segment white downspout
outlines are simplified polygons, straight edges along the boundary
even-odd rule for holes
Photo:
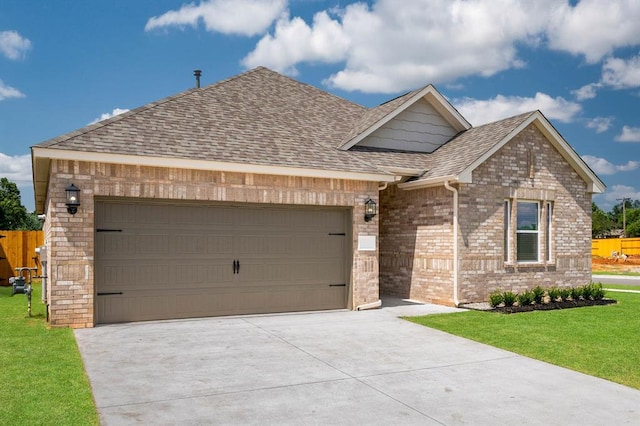
[[[459,305],[458,294],[458,191],[455,187],[450,186],[449,181],[444,181],[445,188],[453,193],[453,300],[456,307],[460,306]]]

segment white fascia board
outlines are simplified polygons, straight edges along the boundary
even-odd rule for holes
[[[421,179],[413,181],[401,183],[397,185],[399,189],[407,190],[411,190],[434,187],[443,186],[445,182],[449,182],[451,184],[462,183],[458,176],[450,175],[451,176],[436,177],[438,178]]]
[[[64,150],[41,147],[33,147],[33,159],[42,158],[77,161],[156,167],[189,169],[272,175],[294,176],[320,178],[384,182],[396,182],[396,176],[387,173],[355,172],[278,166],[237,163],[203,160],[161,157],[141,156]]]
[[[605,193],[606,186],[577,153],[566,141],[543,115],[540,111],[537,111],[535,125],[548,139],[572,167],[585,181],[588,185],[588,191],[592,193]]]
[[[473,163],[460,173],[461,182],[471,182],[472,172],[487,160],[508,142],[533,122],[536,126],[572,167],[582,178],[588,185],[587,191],[594,193],[601,193],[605,191],[606,187],[602,181],[591,170],[573,149],[555,129],[540,111],[536,111],[528,118],[499,142],[477,159]]]
[[[430,84],[418,92],[393,111],[388,114],[379,120],[367,129],[346,143],[338,148],[342,150],[347,150],[354,146],[380,128],[419,100],[423,98],[433,106],[456,130],[460,131],[467,130],[472,127],[470,123]]]

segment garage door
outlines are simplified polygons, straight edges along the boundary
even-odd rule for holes
[[[160,319],[346,308],[349,270],[347,261],[349,252],[348,211],[341,209],[300,208],[182,204],[116,201],[97,201],[95,215],[96,226],[95,251],[96,323],[106,323]]]

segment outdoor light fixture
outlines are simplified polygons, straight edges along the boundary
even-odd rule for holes
[[[369,222],[372,218],[376,216],[377,212],[377,206],[375,202],[370,197],[365,203],[365,214],[364,216],[365,222]]]
[[[65,188],[66,196],[66,204],[68,213],[73,215],[77,213],[77,209],[80,205],[79,195],[81,190],[72,183],[71,185]]]

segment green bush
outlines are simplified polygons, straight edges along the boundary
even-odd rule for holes
[[[540,286],[535,286],[532,291],[533,295],[533,301],[537,304],[541,304],[543,301],[545,293],[545,290]]]
[[[594,300],[601,300],[603,299],[605,295],[605,291],[603,288],[602,283],[593,283],[591,284],[592,290],[591,295]]]
[[[556,302],[560,296],[560,294],[561,290],[556,287],[552,287],[548,289],[548,294],[551,302]]]
[[[563,288],[559,289],[559,296],[562,302],[563,301],[564,302],[568,300],[571,295],[571,289],[567,288]]]
[[[572,300],[574,301],[578,301],[582,295],[583,293],[583,288],[581,287],[572,287],[570,290],[570,295]]]
[[[535,296],[533,291],[529,291],[527,290],[520,293],[517,296],[518,305],[522,306],[528,306],[532,304]]]
[[[503,293],[503,301],[506,307],[511,307],[515,303],[517,299],[517,295],[511,291],[507,291]]]
[[[504,302],[504,299],[503,294],[500,290],[496,290],[489,294],[489,304],[494,308],[498,306]]]
[[[584,300],[591,300],[594,290],[595,292],[595,288],[593,288],[591,284],[589,284],[579,288],[582,290],[582,296]]]

